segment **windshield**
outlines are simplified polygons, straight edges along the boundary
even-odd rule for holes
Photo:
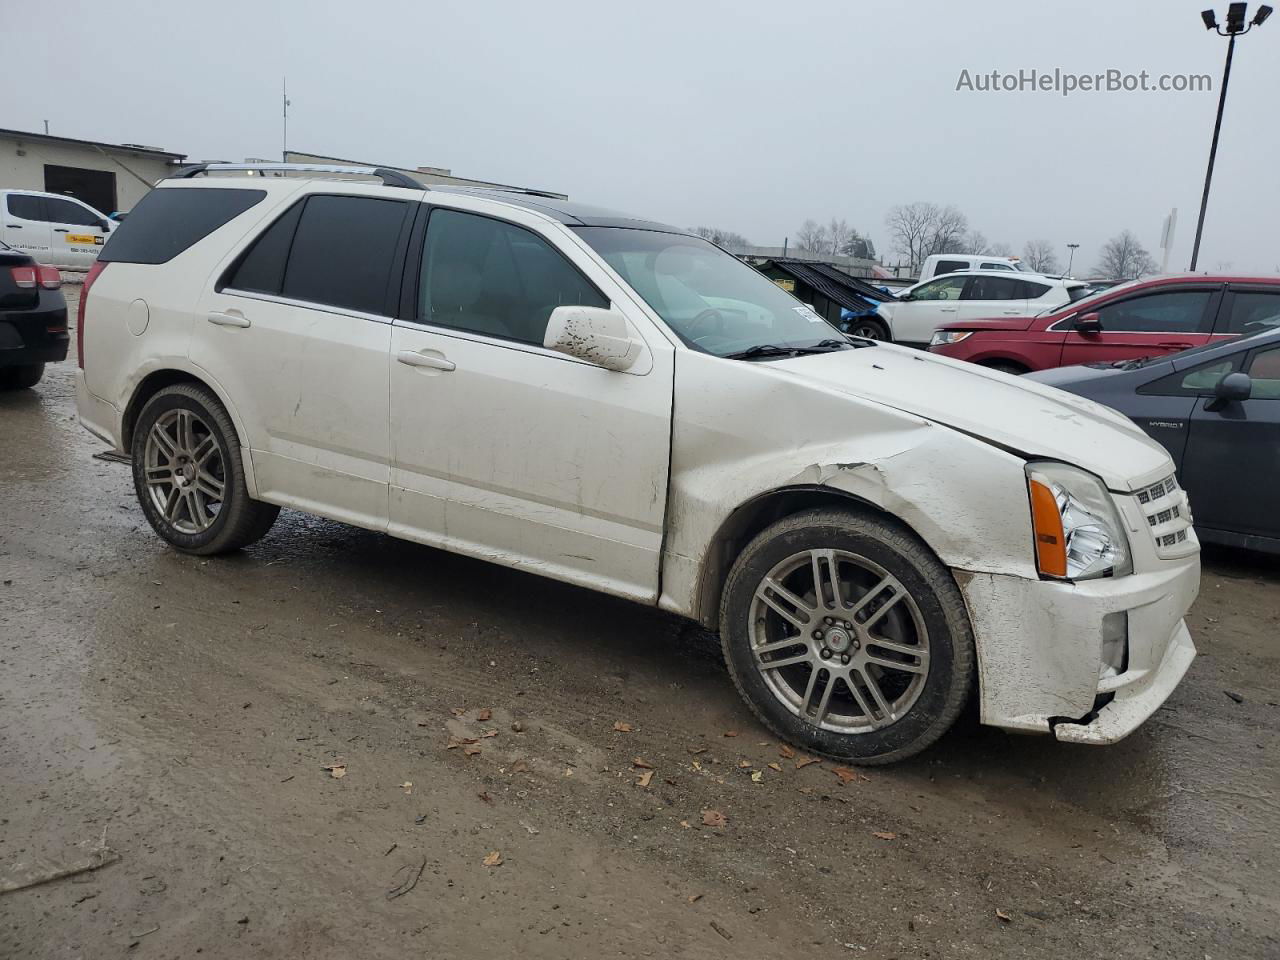
[[[641,229],[610,227],[575,227],[576,232],[628,283],[677,335],[689,345],[718,356],[738,355],[757,347],[806,348],[847,340],[837,329],[755,269],[704,240],[691,236]]]
[[[1104,295],[1122,291],[1139,282],[1135,280],[1091,292],[1086,296],[1082,296],[1078,299],[1073,298],[1069,305],[1076,311],[1086,311]],[[1043,316],[1062,310],[1065,304],[1058,305],[1041,311],[1037,316]],[[1090,289],[1087,284],[1079,290],[1086,291]]]

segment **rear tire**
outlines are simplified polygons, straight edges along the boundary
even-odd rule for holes
[[[28,389],[33,387],[42,380],[45,369],[45,363],[30,364],[0,369],[0,389]]]
[[[889,519],[874,514],[821,508],[782,519],[759,534],[741,553],[730,572],[722,598],[720,621],[722,645],[729,671],[742,697],[767,727],[783,739],[813,753],[855,764],[876,765],[897,762],[930,746],[957,720],[974,684],[975,658],[973,635],[963,599],[951,573],[912,533]]]
[[[241,444],[226,409],[207,388],[194,384],[180,384],[160,390],[145,404],[132,433],[131,450],[135,490],[146,517],[158,535],[184,553],[206,555],[230,552],[257,541],[270,530],[280,507],[252,499],[245,485]]]

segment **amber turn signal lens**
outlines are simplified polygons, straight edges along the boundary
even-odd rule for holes
[[[1038,569],[1044,576],[1065,577],[1067,573],[1067,555],[1064,531],[1055,496],[1051,488],[1035,478],[1029,480],[1029,486]]]

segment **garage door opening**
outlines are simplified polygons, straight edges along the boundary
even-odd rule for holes
[[[109,214],[117,210],[116,176],[113,172],[46,164],[44,170],[46,192],[75,197],[105,214]]]

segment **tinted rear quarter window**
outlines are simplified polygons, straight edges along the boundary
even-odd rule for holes
[[[293,205],[287,212],[272,223],[252,244],[239,261],[229,272],[223,286],[246,292],[258,292],[278,295],[281,291],[287,258],[304,205],[300,202]]]
[[[1050,285],[1022,280],[1024,281],[1015,281],[1022,289],[1021,296],[1030,299],[1036,299],[1048,293],[1051,288]]]
[[[406,202],[355,196],[312,195],[308,198],[298,223],[284,275],[281,294],[289,298],[376,314],[387,313],[388,286],[397,246],[410,205]]]
[[[111,236],[103,248],[99,261],[150,264],[166,263],[214,231],[259,202],[267,195],[265,191],[252,189],[187,187],[154,189],[142,198]]]

